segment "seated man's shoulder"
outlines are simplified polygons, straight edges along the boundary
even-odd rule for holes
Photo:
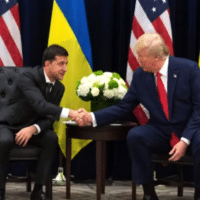
[[[181,67],[185,67],[185,69],[198,69],[199,67],[198,68],[198,63],[192,60],[186,58],[172,57],[172,59],[177,65],[177,66]]]

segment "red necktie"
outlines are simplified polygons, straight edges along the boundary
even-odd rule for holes
[[[168,101],[167,94],[165,90],[164,85],[161,79],[161,75],[158,71],[157,73],[157,86],[158,96],[163,109],[167,119],[169,120],[169,116]],[[176,134],[172,132],[171,135],[170,144],[172,147],[180,141],[180,140],[176,135]]]

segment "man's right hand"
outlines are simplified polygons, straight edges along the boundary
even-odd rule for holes
[[[169,161],[177,161],[184,156],[188,146],[184,141],[180,140],[172,149],[169,153],[169,155],[171,155],[171,157],[169,159]]]
[[[82,108],[79,109],[75,111],[71,110],[69,112],[69,116],[71,119],[76,121],[79,126],[84,126],[88,125],[92,123],[92,119],[91,114]]]
[[[29,140],[35,132],[36,134],[37,132],[37,130],[35,126],[28,126],[30,127],[26,127],[22,129],[18,132],[17,132],[15,136],[15,140],[16,144],[21,145],[23,145],[23,147],[27,145],[25,144],[27,144]]]

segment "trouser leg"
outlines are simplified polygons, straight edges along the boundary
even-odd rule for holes
[[[153,167],[151,161],[151,153],[154,152],[160,152],[158,151],[168,152],[171,148],[169,143],[170,135],[171,134],[166,134],[164,133],[159,129],[151,125],[142,125],[144,126],[139,126],[134,128],[130,130],[127,136],[127,143],[132,163],[132,174],[133,182],[136,184],[149,184],[153,182]]]
[[[194,179],[196,187],[200,192],[200,130],[198,131],[194,134],[194,135],[192,139],[191,144],[190,144],[193,157],[194,163]]]
[[[36,172],[36,180],[35,182],[36,184],[45,185],[48,179],[52,169],[52,164],[55,158],[57,152],[58,142],[58,138],[56,134],[53,130],[46,130],[37,135],[32,137],[29,142],[29,144],[33,144],[42,148],[37,165]]]
[[[14,133],[8,129],[6,128],[1,128],[0,131],[0,189],[4,189],[5,188],[6,178],[8,173],[9,165],[9,157],[10,151],[14,144]]]

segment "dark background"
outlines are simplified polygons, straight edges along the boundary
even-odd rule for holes
[[[118,72],[125,80],[126,72],[127,56],[132,20],[135,4],[135,0],[85,0],[85,3],[92,49],[93,59],[93,70],[113,71]],[[21,23],[22,44],[23,50],[24,66],[33,66],[41,64],[42,53],[47,46],[52,6],[53,0],[18,0],[20,13]],[[200,2],[197,0],[168,0],[170,9],[173,39],[174,49],[174,56],[183,57],[198,61],[200,38]],[[130,179],[130,161],[125,141],[120,142],[111,142],[107,144],[108,152],[107,178],[110,177],[114,179]],[[91,143],[76,156],[72,163],[72,172],[77,179],[91,179],[95,178],[95,152],[94,143]]]

